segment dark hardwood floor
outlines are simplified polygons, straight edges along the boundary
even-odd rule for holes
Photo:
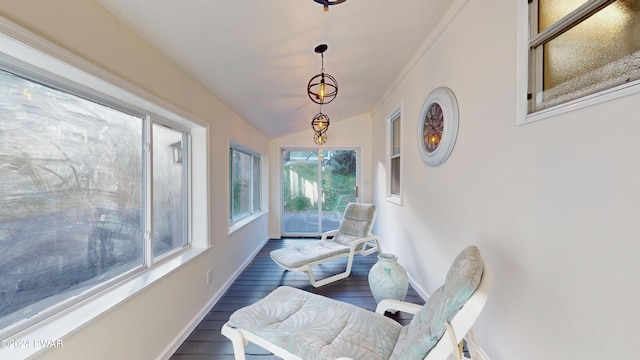
[[[210,311],[169,360],[234,359],[231,342],[221,334],[220,329],[234,311],[240,308],[251,304],[262,298],[279,286],[286,285],[303,289],[311,292],[356,305],[374,312],[376,304],[370,291],[367,279],[369,270],[377,260],[377,254],[366,256],[356,256],[351,277],[316,289],[310,285],[306,274],[284,271],[273,262],[269,255],[271,250],[310,240],[306,239],[282,239],[278,240],[270,240]],[[341,259],[314,269],[318,279],[343,271],[346,265],[346,259]],[[246,348],[248,360],[270,360],[279,358],[250,343]],[[423,300],[410,285],[406,301],[423,304]],[[405,325],[411,320],[411,316],[400,312],[394,315],[386,314]]]

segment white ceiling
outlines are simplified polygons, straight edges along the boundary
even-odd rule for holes
[[[329,45],[324,57],[325,72],[337,78],[339,89],[336,99],[322,107],[322,112],[335,121],[370,112],[400,74],[454,1],[450,0],[348,0],[323,12],[323,6],[311,0],[97,0],[107,9],[166,56],[198,80],[241,116],[271,139],[310,128],[311,118],[320,111],[320,106],[312,102],[306,94],[308,81],[321,70],[321,57],[313,51],[319,43]]]

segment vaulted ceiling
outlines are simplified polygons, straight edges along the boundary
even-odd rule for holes
[[[97,0],[130,28],[209,89],[231,108],[271,139],[310,128],[311,118],[321,110],[306,94],[308,81],[321,70],[321,58],[313,49],[320,44],[328,44],[328,49],[324,55],[325,72],[337,78],[339,89],[336,100],[322,106],[322,112],[330,117],[332,122],[370,112],[394,83],[452,4],[453,0],[347,0],[324,11],[322,5],[312,0]]]

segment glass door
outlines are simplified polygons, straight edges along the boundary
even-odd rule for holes
[[[327,150],[313,149],[282,149],[282,208],[283,236],[318,236],[324,232],[339,228],[346,205],[350,202],[359,201],[358,192],[359,177],[357,171],[357,160],[359,152],[355,149],[331,149]]]

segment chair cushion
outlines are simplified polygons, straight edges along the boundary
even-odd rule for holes
[[[231,315],[229,322],[234,326],[251,332],[304,359],[334,359],[344,356],[354,359],[365,359],[369,360],[388,359],[394,347],[402,326],[393,320],[356,306],[290,287],[283,286],[276,289],[266,297],[252,305],[238,310]]]
[[[335,242],[331,240],[319,240],[317,241],[310,241],[302,245],[294,246],[273,250],[270,254],[271,258],[276,262],[281,264],[286,267],[291,268],[295,268],[329,257],[341,254],[349,254],[350,247]]]
[[[415,315],[410,324],[404,327],[399,335],[397,343],[390,359],[406,360],[423,359],[442,336],[445,331],[444,322],[450,322],[464,304],[476,290],[482,277],[484,266],[479,250],[474,246],[468,246],[456,258],[448,271],[444,285],[439,288],[434,292],[420,311]]]
[[[343,220],[342,220],[337,234],[334,236],[333,241],[343,245],[350,246],[353,241],[361,238],[368,237],[372,228],[376,213],[376,208],[374,204],[349,203],[346,207]]]

